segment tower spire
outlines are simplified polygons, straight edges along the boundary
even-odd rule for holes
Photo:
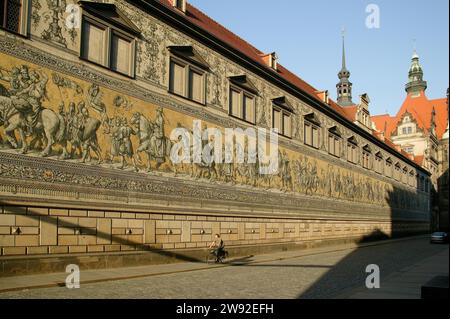
[[[427,82],[423,80],[423,70],[420,64],[419,59],[419,55],[417,54],[416,45],[414,39],[414,47],[413,54],[409,71],[408,76],[408,82],[405,87],[408,94],[418,95],[426,90],[427,86]]]
[[[344,70],[346,69],[346,65],[345,50],[345,28],[343,28],[342,31],[342,70]]]
[[[345,43],[345,27],[342,30],[342,66],[340,72],[338,73],[338,77],[340,80],[338,84],[336,85],[337,89],[337,100],[339,105],[344,106],[350,106],[354,104],[352,101],[352,84],[349,80],[350,74],[346,67]]]

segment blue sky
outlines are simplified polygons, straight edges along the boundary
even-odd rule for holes
[[[346,44],[347,66],[351,73],[350,79],[353,83],[353,100],[357,103],[360,94],[367,92],[371,99],[370,114],[396,113],[406,96],[404,89],[414,45],[414,38],[424,72],[424,78],[428,83],[427,96],[431,99],[445,97],[449,76],[449,0],[443,0],[340,0],[277,0],[187,0],[192,4],[220,23],[264,52],[278,52],[280,63],[320,90],[329,89],[332,98],[336,99],[337,74],[341,65],[341,30],[345,25],[346,33]],[[370,4],[376,4],[380,10],[380,29],[370,29],[366,27],[366,7]]]

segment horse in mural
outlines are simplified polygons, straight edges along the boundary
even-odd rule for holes
[[[14,107],[11,96],[0,96],[0,107],[1,119],[0,123],[4,126],[6,136],[13,148],[18,148],[21,144],[21,153],[26,153],[29,147],[24,132],[27,126],[26,120],[22,114]],[[65,123],[61,121],[57,114],[52,109],[43,108],[40,112],[36,127],[35,127],[34,131],[37,136],[43,135],[46,140],[46,145],[40,155],[44,157],[49,155],[52,147],[56,142],[60,142],[64,137],[65,127]],[[17,141],[14,135],[15,130],[19,133],[20,141]],[[62,153],[66,152],[64,149]],[[68,154],[64,154],[65,157]]]
[[[156,124],[152,122],[140,113],[134,113],[131,118],[130,121],[131,124],[136,126],[138,132],[137,134],[139,138],[139,146],[136,151],[138,158],[139,162],[141,162],[139,154],[143,152],[147,154],[148,158],[147,165],[147,169],[150,173],[151,169],[151,161],[154,160],[156,161],[156,170],[164,163],[167,161],[170,161],[171,148],[173,143],[166,136],[158,137],[155,131],[156,127]]]

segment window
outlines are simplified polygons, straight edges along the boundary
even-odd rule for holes
[[[403,135],[407,135],[412,134],[413,131],[411,126],[407,126],[409,127],[403,127],[402,129],[402,133]]]
[[[235,117],[252,124],[255,124],[256,120],[256,97],[258,94],[256,87],[249,81],[246,75],[241,75],[239,76],[233,76],[229,78],[230,82],[229,93],[229,115]]]
[[[28,1],[24,0],[0,0],[0,27],[12,32],[24,35],[26,35],[27,31],[27,25],[28,17],[27,19],[28,11]]]
[[[362,151],[362,166],[367,169],[370,169],[371,163],[371,155],[370,148],[367,146],[365,146]]]
[[[181,64],[174,61],[171,61],[170,66],[170,81],[169,90],[173,93],[183,96],[184,96],[186,91],[185,88],[186,79],[185,78],[186,76],[185,65],[181,65]]]
[[[189,73],[189,98],[195,101],[199,102],[203,102],[204,98],[203,99],[204,85],[204,79],[203,74],[195,71],[191,69]]]
[[[170,50],[172,54],[170,61],[169,84],[169,92],[183,97],[189,99],[198,103],[205,104],[206,71],[209,67],[207,65],[202,63],[196,52],[190,47],[171,47]]]
[[[83,30],[82,57],[85,59],[98,64],[104,65],[106,64],[107,56],[106,50],[107,44],[107,28],[103,26],[97,25],[86,20],[85,20],[83,24]]]
[[[353,138],[348,139],[347,146],[347,160],[352,163],[356,164],[358,161],[358,148],[356,140],[352,137]]]
[[[84,10],[83,13],[81,39],[80,57],[85,60],[92,62],[127,76],[134,77],[135,71],[135,37],[141,32],[113,4],[99,3],[81,2],[81,5]]]
[[[329,130],[328,141],[328,153],[334,156],[339,157],[341,156],[341,138],[339,133],[338,132],[336,127],[334,127]]]
[[[291,129],[291,113],[280,108],[273,105],[272,128],[277,129],[279,134],[287,137],[291,137],[292,136]]]
[[[387,177],[388,177],[392,178],[393,176],[393,163],[391,159],[389,157],[386,161],[386,170],[385,172]]]
[[[394,174],[394,179],[398,181],[402,180],[401,179],[401,167],[399,163],[398,162],[395,166],[394,171],[395,169]]]
[[[250,123],[255,124],[256,119],[255,118],[255,99],[254,95],[248,92],[241,88],[231,85],[230,88],[230,99],[229,114],[235,117]]]
[[[423,176],[421,176],[420,178],[419,187],[420,185],[419,189],[422,191],[425,191],[425,180]]]
[[[410,186],[414,187],[415,185],[415,175],[413,170],[412,169],[409,173],[409,177],[408,182]]]
[[[383,172],[384,164],[382,155],[379,151],[375,156],[375,171],[379,174],[383,174]]]
[[[132,65],[132,60],[131,55],[133,50],[131,49],[132,44],[132,40],[126,38],[122,36],[115,32],[112,33],[111,56],[111,68],[115,71],[120,73],[129,75],[133,73],[131,69]]]
[[[320,127],[316,124],[305,119],[304,128],[304,143],[307,145],[317,149],[319,148],[319,133]]]
[[[173,2],[173,6],[179,10],[185,12],[186,10],[186,0],[172,0]]]
[[[290,138],[292,137],[292,117],[294,113],[294,109],[288,101],[286,97],[282,96],[284,97],[279,97],[272,100],[273,105],[272,106],[272,128],[277,129],[279,134]]]
[[[404,167],[403,170],[402,178],[402,182],[406,184],[408,183],[408,172],[407,167]]]
[[[414,154],[414,146],[406,146],[402,149],[404,149],[404,151],[410,154]]]

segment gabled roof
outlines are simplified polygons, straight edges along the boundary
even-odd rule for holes
[[[257,95],[259,94],[258,90],[254,84],[250,81],[246,75],[240,75],[236,76],[233,76],[229,77],[229,80],[234,84],[247,90],[248,91],[253,93]]]
[[[285,96],[281,96],[283,97],[274,98],[272,101],[273,103],[290,112],[294,112],[294,109]]]
[[[107,3],[100,3],[88,1],[79,1],[80,6],[86,11],[98,17],[106,20],[112,24],[117,26],[122,29],[126,30],[132,34],[139,35],[141,32],[133,22],[113,4]]]
[[[191,62],[200,67],[204,69],[209,69],[209,65],[208,64],[196,51],[192,46],[169,46],[168,49],[174,54]]]
[[[393,133],[406,112],[410,113],[412,117],[416,120],[418,127],[427,132],[431,129],[431,121],[433,109],[434,107],[436,114],[435,120],[436,124],[436,134],[438,139],[441,139],[446,129],[448,123],[447,102],[446,98],[430,100],[426,97],[425,93],[422,91],[418,97],[414,97],[410,94],[408,94],[396,116],[392,117],[386,115],[372,116],[371,119],[375,124],[377,129],[383,133],[386,127],[386,137],[389,138]]]
[[[353,105],[351,106],[347,106],[342,108],[344,112],[345,113],[347,118],[351,120],[353,123],[356,119],[356,114],[358,110],[358,105]]]
[[[372,121],[375,125],[377,130],[380,132],[387,134],[386,132],[392,132],[391,128],[396,117],[392,117],[388,114],[383,115],[370,116]],[[389,135],[385,137],[390,137],[390,133]]]
[[[418,165],[422,166],[423,164],[424,156],[422,155],[418,156],[415,156],[414,159],[414,163],[415,161]]]

